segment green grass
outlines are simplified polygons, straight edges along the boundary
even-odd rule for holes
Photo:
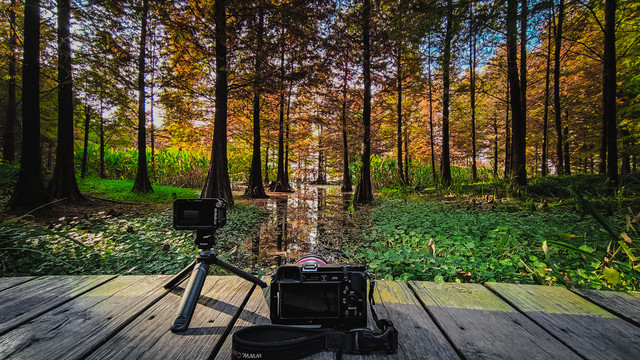
[[[380,278],[399,280],[416,280],[481,283],[488,281],[549,284],[564,283],[567,275],[575,286],[598,288],[609,285],[602,276],[596,276],[596,270],[591,258],[587,259],[578,252],[555,246],[547,246],[546,241],[563,243],[592,253],[594,258],[604,259],[611,241],[610,236],[593,217],[583,215],[574,210],[518,211],[459,206],[418,199],[384,199],[374,208],[370,219],[371,225],[364,237],[368,241],[351,247],[350,255],[367,265]],[[627,289],[633,289],[638,286],[638,280],[633,273]],[[621,230],[623,222],[617,221],[615,231]]]
[[[49,227],[26,223],[8,222],[0,223],[0,276],[70,274],[175,274],[194,259],[196,254],[192,231],[177,231],[172,228],[172,211],[168,210],[161,213],[144,215],[127,214],[120,216],[111,216],[103,213],[84,219],[74,219]],[[262,218],[262,212],[256,207],[237,203],[227,214],[227,225],[218,231],[219,236],[216,247],[221,258],[242,267],[249,255],[242,245],[247,238],[256,235]]]
[[[133,203],[171,203],[174,198],[174,194],[179,198],[188,198],[199,197],[199,190],[167,186],[153,185],[154,192],[148,194],[131,191],[134,185],[134,181],[124,180],[117,180],[94,178],[78,179],[78,186],[83,193],[110,200]]]

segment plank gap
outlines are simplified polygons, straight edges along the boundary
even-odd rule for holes
[[[458,348],[438,320],[418,295],[415,289],[409,281],[407,284],[413,295],[417,300],[423,308],[439,330],[444,336],[447,341],[461,359],[466,360],[466,358],[462,352],[460,348]]]
[[[525,317],[531,321],[552,337],[568,348],[578,356],[583,359],[588,360],[587,358],[582,355],[565,341],[561,338],[557,336],[552,332],[535,319],[519,308],[516,304],[512,302],[495,290],[488,286],[483,283],[484,287],[499,298]]]

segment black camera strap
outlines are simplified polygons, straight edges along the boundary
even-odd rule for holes
[[[369,297],[370,307],[373,319],[379,331],[374,331],[368,328],[362,328],[343,331],[328,329],[305,328],[281,325],[262,325],[249,327],[239,330],[232,335],[232,358],[237,359],[293,360],[305,357],[326,350],[336,352],[338,359],[343,352],[358,354],[368,354],[375,351],[383,351],[389,354],[397,352],[398,341],[398,333],[390,319],[379,319],[375,311],[373,295],[374,281],[370,281]]]

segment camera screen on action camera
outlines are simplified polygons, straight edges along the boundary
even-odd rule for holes
[[[280,314],[283,319],[325,318],[339,318],[340,283],[308,283],[284,284],[280,284]]]

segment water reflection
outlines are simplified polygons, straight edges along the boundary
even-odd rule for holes
[[[342,238],[347,235],[345,231],[348,224],[348,210],[352,203],[351,194],[341,194],[339,186],[318,186],[302,184],[296,184],[296,193],[270,193],[271,198],[266,201],[265,205],[269,217],[263,222],[258,237],[251,242],[251,248],[252,258],[250,262],[253,267],[265,269],[271,267],[275,267],[285,263],[291,263],[302,256],[311,253],[322,255],[331,263],[340,263],[340,249]]]

